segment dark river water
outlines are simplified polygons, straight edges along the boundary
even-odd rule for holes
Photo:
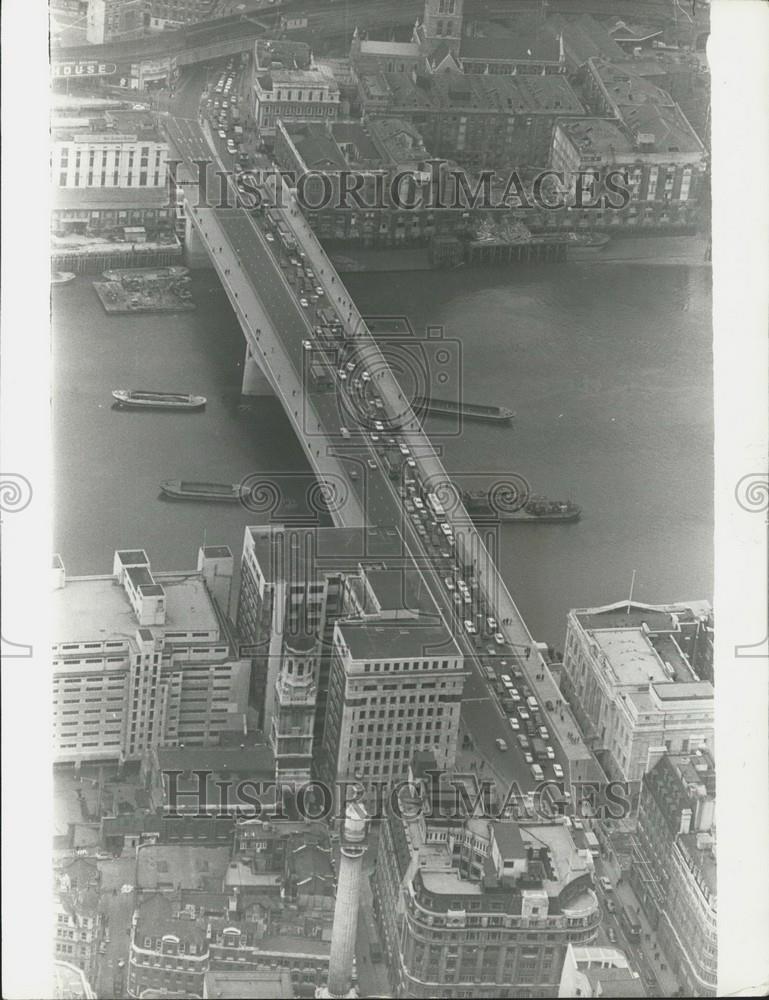
[[[500,531],[500,564],[504,576],[534,636],[562,649],[567,609],[611,602],[627,597],[632,571],[637,570],[634,597],[651,603],[712,596],[712,418],[710,271],[702,267],[572,263],[539,268],[348,275],[347,284],[363,314],[406,315],[417,332],[428,326],[443,328],[449,368],[467,400],[510,406],[517,414],[513,425],[464,424],[460,433],[436,417],[427,426],[448,470],[460,485],[482,486],[520,475],[538,492],[554,498],[571,497],[584,508],[581,522],[570,525],[507,524]],[[246,413],[238,408],[243,338],[214,273],[194,274],[195,313],[142,317],[107,317],[86,276],[53,290],[54,326],[55,545],[70,575],[110,573],[114,548],[144,547],[156,569],[193,569],[200,542],[227,544],[239,558],[244,525],[260,520],[240,507],[171,503],[159,499],[158,483],[167,478],[236,482],[252,472],[275,476],[283,492],[301,499],[307,486],[308,464],[278,401],[259,398]],[[200,415],[113,411],[110,390],[121,387],[203,392],[210,402]]]

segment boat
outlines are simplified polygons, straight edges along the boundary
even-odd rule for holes
[[[580,233],[572,232],[568,234],[567,252],[570,258],[595,255],[604,249],[610,241],[610,235],[598,232],[592,232]]]
[[[509,423],[515,415],[513,411],[505,407],[448,400],[431,397],[415,396],[412,401],[412,407],[416,412],[420,411],[436,415],[453,416],[460,415],[470,419],[486,422],[502,422]]]
[[[76,278],[76,274],[73,272],[62,272],[56,271],[51,274],[50,281],[51,285],[61,285],[70,283]]]
[[[134,408],[140,408],[196,410],[204,407],[206,403],[206,397],[198,395],[138,390],[121,390],[112,391],[113,398],[122,406]]]
[[[162,482],[160,488],[164,496],[174,499],[198,501],[231,502],[239,502],[245,493],[240,484],[225,484],[206,482],[184,481],[175,480]]]
[[[552,523],[566,523],[579,521],[582,507],[570,501],[550,500],[546,497],[533,495],[518,509],[505,509],[502,505],[495,503],[493,498],[485,491],[471,492],[465,490],[462,494],[462,500],[471,518],[478,518],[484,520],[497,520],[503,522]]]

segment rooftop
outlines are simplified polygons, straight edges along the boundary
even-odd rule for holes
[[[710,847],[698,847],[698,836],[696,832],[679,835],[678,841],[684,853],[691,861],[694,869],[712,897],[717,891],[717,865],[716,858]]]
[[[364,40],[360,42],[360,51],[362,55],[368,55],[389,57],[416,58],[420,57],[420,47],[417,43],[411,42],[384,41],[370,40]]]
[[[260,1000],[284,1000],[284,998],[293,998],[295,994],[290,974],[287,970],[263,971],[208,971],[205,976],[205,995],[213,1000]]]
[[[544,61],[556,63],[559,61],[559,43],[538,17],[514,17],[512,27],[505,27],[496,22],[485,22],[476,21],[473,26],[475,34],[469,37],[463,37],[460,46],[460,59],[465,60],[481,60],[519,62],[539,62]]]
[[[182,941],[193,944],[204,950],[206,943],[206,933],[205,922],[201,919],[195,920],[178,916],[176,903],[168,897],[158,894],[154,894],[139,902],[134,937],[135,941],[143,947],[143,938],[157,939],[167,934],[176,936]]]
[[[259,746],[245,747],[174,747],[158,748],[156,752],[158,769],[161,772],[178,770],[188,772],[196,770],[209,770],[218,774],[225,772],[231,775],[241,775],[251,777],[258,780],[266,775],[272,777],[274,773],[274,759],[272,751],[265,743]]]
[[[143,845],[137,853],[137,887],[143,890],[170,891],[180,889],[200,889],[208,891],[219,891],[229,862],[230,846],[214,847],[195,845]]]
[[[590,117],[589,118],[563,119],[557,124],[582,155],[594,156],[599,155],[613,156],[619,154],[629,154],[636,155],[636,146],[629,134],[618,122],[604,118]]]
[[[57,642],[66,643],[124,638],[133,638],[139,624],[123,586],[112,576],[69,577],[64,587],[53,591],[54,633]],[[163,585],[166,597],[166,617],[164,626],[152,626],[155,631],[219,631],[219,624],[213,603],[201,576],[196,573],[162,573],[153,575],[154,582]],[[127,572],[133,577],[145,577],[147,571],[133,566]]]
[[[475,109],[508,114],[521,113],[530,114],[543,113],[580,114],[585,110],[567,80],[561,75],[491,75],[448,72],[427,77],[418,77],[415,82],[406,74],[387,73],[381,74],[391,94],[390,105],[395,108],[435,110],[461,108]]]
[[[353,660],[370,660],[420,658],[428,656],[461,657],[461,653],[453,636],[443,624],[436,624],[432,617],[407,622],[403,620],[379,620],[372,622],[342,621],[337,624],[337,628],[351,655]]]
[[[577,66],[582,66],[589,58],[602,57],[612,61],[626,59],[626,53],[609,34],[605,27],[589,14],[583,14],[575,17],[561,14],[554,14],[547,18],[546,28],[556,39],[562,35],[565,54]]]
[[[165,139],[158,129],[152,116],[145,111],[104,110],[98,117],[82,117],[72,118],[69,122],[64,118],[58,118],[52,130],[51,137],[54,142],[79,141],[90,141],[110,143],[114,144],[117,136],[121,136],[127,139],[141,139],[150,142],[161,142]]]

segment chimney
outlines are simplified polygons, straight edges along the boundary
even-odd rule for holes
[[[231,550],[226,546],[200,546],[198,553],[197,570],[202,576],[207,589],[225,617],[229,617],[234,561]]]

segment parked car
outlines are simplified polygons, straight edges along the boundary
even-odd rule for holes
[[[507,751],[508,746],[505,740],[501,738],[496,738],[495,743],[498,749],[503,752]]]
[[[557,763],[553,763],[553,772],[556,779],[561,780],[563,779],[564,775],[563,769],[561,765]]]

